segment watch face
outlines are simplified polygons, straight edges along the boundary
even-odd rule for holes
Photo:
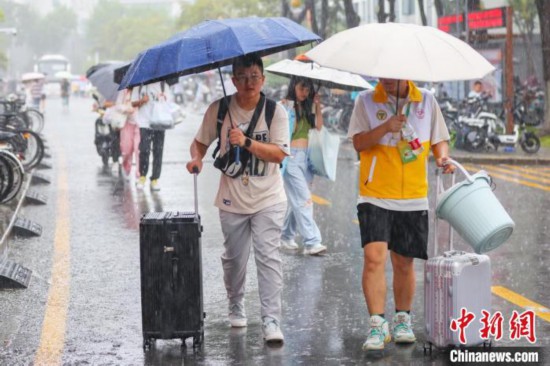
[[[249,147],[251,146],[251,142],[252,142],[250,138],[246,138],[245,143],[245,147]]]

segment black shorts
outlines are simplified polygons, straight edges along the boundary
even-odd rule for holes
[[[361,237],[362,247],[372,242],[388,242],[388,248],[396,253],[406,257],[411,257],[423,259],[428,259],[427,253],[428,237],[428,210],[416,211],[395,211],[384,209],[369,203],[362,203],[357,206]]]

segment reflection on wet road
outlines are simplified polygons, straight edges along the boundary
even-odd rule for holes
[[[199,177],[199,208],[204,228],[202,239],[205,327],[205,344],[197,351],[180,348],[180,340],[158,341],[149,353],[142,350],[139,255],[139,220],[142,214],[152,211],[188,211],[193,209],[193,179],[185,170],[189,145],[201,120],[201,114],[189,112],[187,120],[166,134],[166,139],[161,191],[140,190],[120,177],[116,165],[104,170],[93,145],[93,113],[88,111],[92,101],[75,99],[66,113],[52,100],[48,107],[46,133],[53,151],[52,185],[42,190],[49,195],[49,205],[25,207],[25,215],[43,225],[42,237],[13,240],[9,255],[34,270],[28,290],[0,291],[0,364],[38,364],[40,360],[55,359],[57,364],[146,365],[196,364],[201,365],[341,365],[366,364],[391,365],[414,364],[443,365],[449,355],[438,351],[424,356],[423,261],[415,262],[417,292],[413,307],[414,330],[419,340],[416,344],[403,347],[390,343],[385,351],[369,354],[360,350],[366,336],[368,315],[361,288],[361,278],[363,259],[356,210],[358,168],[351,145],[342,141],[336,182],[316,178],[312,187],[315,215],[329,252],[323,257],[312,257],[297,253],[282,252],[284,279],[282,328],[287,342],[280,348],[266,347],[262,339],[255,262],[250,260],[246,282],[246,306],[250,326],[240,330],[230,329],[227,319],[227,306],[220,259],[223,247],[218,211],[213,205],[220,175],[208,158]],[[546,311],[550,303],[550,236],[548,211],[550,168],[538,166],[483,165],[467,164],[471,173],[484,169],[495,179],[497,196],[516,223],[515,231],[507,243],[491,252],[493,289],[491,312],[500,311],[508,321],[513,312],[531,309],[537,312],[536,323],[537,346],[547,349],[550,344],[550,325]],[[50,294],[64,282],[57,279],[57,263],[70,260],[66,297],[60,296],[54,305],[49,302]],[[64,215],[68,215],[67,249],[59,250],[56,230]],[[48,332],[47,322],[62,325],[47,309],[66,309],[65,327],[57,327],[58,336]],[[506,328],[504,336],[496,346],[526,346],[530,344],[526,339],[512,340]],[[53,337],[61,343],[54,348],[45,347],[41,340]],[[472,251],[464,241],[457,236],[455,249]],[[389,296],[386,311],[390,317],[394,312],[393,298]],[[446,249],[444,236],[437,240],[440,253]],[[65,193],[69,207],[63,208],[59,203]],[[66,173],[67,189],[58,188],[63,180]],[[429,253],[433,253],[435,240],[430,238]],[[432,189],[430,199],[433,216],[434,193]],[[430,182],[434,183],[433,168],[430,164]],[[388,285],[392,283],[388,265]]]

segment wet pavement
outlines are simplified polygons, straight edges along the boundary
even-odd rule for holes
[[[413,310],[415,332],[420,341],[404,347],[390,343],[384,352],[366,353],[360,349],[366,337],[368,316],[361,288],[362,256],[355,210],[357,166],[352,146],[344,141],[340,150],[337,182],[315,179],[312,192],[329,202],[315,206],[315,216],[329,251],[325,257],[312,257],[282,251],[284,279],[282,328],[286,336],[283,347],[267,347],[261,336],[257,280],[254,260],[249,261],[246,298],[249,327],[238,330],[230,328],[227,321],[227,303],[222,278],[221,257],[223,246],[217,209],[212,205],[220,174],[212,167],[211,150],[207,155],[205,170],[199,176],[199,208],[204,228],[202,240],[205,325],[205,343],[194,353],[189,339],[187,349],[182,350],[180,340],[158,341],[151,351],[144,353],[142,347],[139,265],[139,218],[144,212],[156,211],[193,210],[192,176],[185,171],[189,145],[201,120],[200,111],[187,111],[187,120],[167,133],[161,192],[142,191],[120,179],[117,165],[104,169],[93,145],[93,123],[95,116],[90,110],[91,100],[73,99],[69,111],[62,110],[60,100],[51,100],[48,106],[45,132],[52,150],[52,184],[39,187],[49,198],[45,206],[24,206],[21,213],[43,225],[43,235],[37,238],[11,238],[9,257],[34,271],[29,288],[22,290],[0,290],[0,364],[13,365],[44,364],[91,365],[265,365],[446,364],[448,354],[437,351],[425,356],[423,349],[423,261],[416,261],[417,289]],[[542,150],[538,155],[523,158],[523,153],[484,154],[477,157],[458,151],[452,155],[474,172],[482,168],[492,174],[503,174],[505,178],[496,178],[496,195],[516,222],[516,228],[508,243],[488,254],[492,259],[493,285],[505,287],[543,306],[550,306],[548,261],[550,257],[549,205],[550,157],[548,150]],[[514,310],[523,311],[527,305],[516,305],[508,298],[492,295],[492,311],[501,311],[507,321]],[[550,322],[539,316],[536,321],[537,346],[547,351],[550,344]],[[532,169],[543,189],[504,179],[513,176],[520,169]],[[507,330],[496,346],[528,346],[526,339],[510,340]],[[385,313],[393,315],[393,299],[389,296]],[[455,248],[471,251],[458,237]],[[57,289],[59,297],[52,302],[52,289]],[[59,273],[67,273],[64,279],[55,276]],[[505,164],[517,164],[516,168],[507,168]],[[391,285],[391,272],[388,266],[388,281]],[[61,247],[64,238],[70,244]],[[508,174],[497,170],[509,169]]]

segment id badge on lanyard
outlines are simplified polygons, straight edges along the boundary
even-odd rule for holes
[[[402,133],[400,130],[399,134],[400,138],[396,145],[398,151],[403,165],[417,160],[417,156],[414,154],[413,150],[408,142],[402,138]],[[405,113],[406,118],[409,116],[411,103],[408,101]],[[396,114],[396,112],[391,103],[387,103],[390,109]]]

